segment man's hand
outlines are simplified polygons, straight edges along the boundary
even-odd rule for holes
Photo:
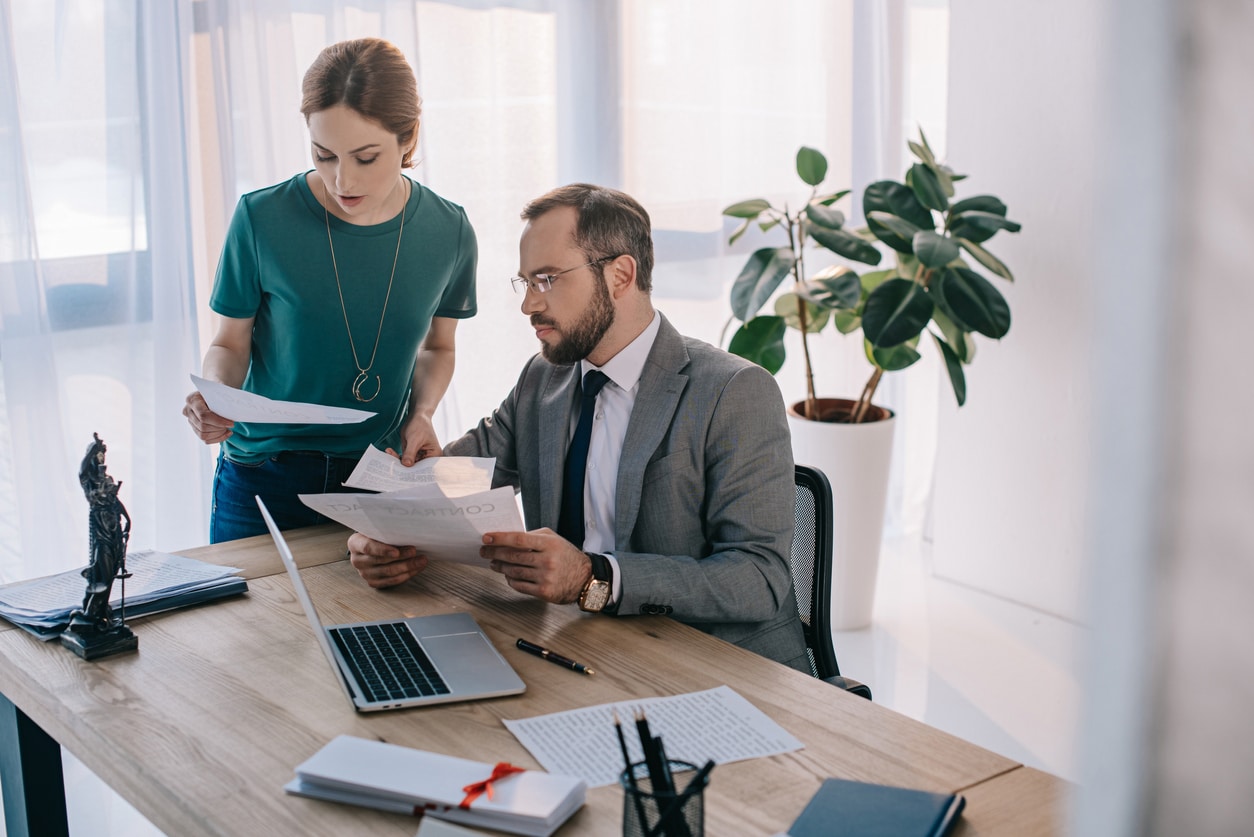
[[[516,590],[553,603],[562,604],[576,602],[591,574],[591,561],[582,551],[550,529],[545,528],[527,532],[501,532],[485,534],[480,554],[490,560],[489,568],[504,575],[509,586]]]
[[[184,407],[182,411],[196,435],[206,444],[212,444],[219,443],[231,436],[234,422],[215,413],[209,408],[200,392],[195,391],[187,396]]]
[[[428,556],[418,554],[416,547],[412,546],[397,547],[374,540],[360,533],[354,533],[348,540],[349,558],[351,563],[365,581],[373,588],[383,588],[399,585],[413,578],[427,566]]]

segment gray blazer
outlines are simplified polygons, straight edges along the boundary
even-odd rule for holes
[[[664,317],[643,372],[621,455],[616,489],[615,554],[621,573],[621,595],[616,614],[664,614],[799,670],[809,671],[788,561],[794,527],[794,467],[783,401],[774,378],[760,367],[697,340],[681,336]],[[527,528],[557,527],[569,417],[576,401],[579,365],[555,366],[537,355],[527,362],[515,387],[493,415],[444,449],[448,455],[493,456],[497,458],[495,485],[520,487]]]

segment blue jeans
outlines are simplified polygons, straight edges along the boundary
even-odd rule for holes
[[[342,486],[357,464],[357,458],[334,457],[318,452],[282,452],[256,464],[239,464],[220,454],[214,480],[209,542],[216,543],[268,533],[255,498],[260,496],[280,529],[285,530],[333,522],[303,504],[297,494],[354,493],[355,489]]]

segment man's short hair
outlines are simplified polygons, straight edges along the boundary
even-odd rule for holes
[[[621,191],[586,183],[576,183],[557,188],[528,203],[521,213],[522,220],[531,221],[557,208],[567,206],[575,208],[578,216],[575,233],[575,241],[590,261],[608,256],[631,255],[637,263],[636,282],[639,289],[648,294],[651,290],[651,276],[654,259],[649,213],[634,199]],[[595,265],[598,274],[603,276],[603,265]]]

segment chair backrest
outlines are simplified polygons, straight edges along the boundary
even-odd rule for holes
[[[792,545],[790,562],[800,618],[802,622],[813,674],[821,679],[840,675],[832,640],[830,612],[832,573],[833,527],[832,494],[830,482],[820,469],[811,466],[795,465],[795,533]]]

